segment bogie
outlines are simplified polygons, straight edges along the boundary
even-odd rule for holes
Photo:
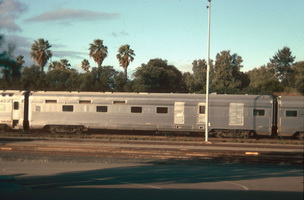
[[[83,126],[77,125],[47,125],[45,129],[52,133],[73,133],[80,134],[88,130]]]

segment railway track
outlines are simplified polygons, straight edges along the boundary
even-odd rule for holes
[[[274,143],[267,139],[255,140],[257,139],[227,139],[211,138],[209,143],[204,143],[204,138],[198,137],[184,137],[137,135],[107,135],[93,134],[88,136],[84,135],[68,135],[54,136],[40,134],[39,136],[34,134],[19,136],[16,134],[12,136],[6,135],[0,135],[0,155],[1,159],[9,159],[9,155],[13,154],[17,154],[22,157],[27,157],[32,154],[37,154],[47,156],[59,156],[89,158],[115,158],[148,159],[157,160],[160,162],[166,162],[175,160],[184,161],[218,161],[227,163],[232,162],[285,164],[290,164],[303,165],[303,143],[291,144],[295,142],[289,140],[282,143]]]
[[[157,133],[153,132],[135,131],[113,131],[109,130],[101,131],[96,131],[89,133],[85,134],[57,133],[51,133],[39,130],[40,131],[35,131],[25,132],[21,131],[5,132],[0,132],[0,138],[4,138],[13,140],[24,139],[83,139],[106,140],[112,141],[115,140],[143,141],[154,141],[189,142],[196,142],[200,143],[205,141],[204,134],[193,134],[195,135],[185,133],[185,134],[170,132]],[[274,138],[265,136],[266,137],[248,138],[223,138],[209,137],[208,141],[212,142],[243,143],[252,143],[275,144],[283,144],[300,145],[304,145],[304,141],[301,141],[295,138],[288,137],[284,138],[282,137],[278,137]]]

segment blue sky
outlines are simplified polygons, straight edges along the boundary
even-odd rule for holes
[[[175,65],[179,70],[192,72],[192,62],[196,59],[206,59],[207,45],[207,0],[54,0],[50,1],[44,0],[0,0],[0,33],[5,35],[6,42],[13,42],[16,46],[15,55],[24,55],[27,66],[34,64],[29,55],[30,48],[34,41],[40,38],[47,39],[52,46],[53,57],[52,62],[64,58],[69,60],[73,68],[80,69],[80,64],[83,59],[88,59],[92,67],[98,66],[89,56],[88,46],[95,39],[102,39],[108,48],[109,55],[104,61],[103,65],[111,65],[117,70],[122,71],[116,58],[118,48],[122,45],[129,44],[136,54],[134,62],[129,65],[129,74],[133,73],[136,68],[154,58],[167,59],[169,64]],[[215,59],[216,54],[223,50],[228,50],[239,55],[243,58],[243,72],[268,63],[270,58],[280,49],[286,46],[290,48],[297,61],[304,60],[304,0],[212,0],[211,23],[211,59]]]

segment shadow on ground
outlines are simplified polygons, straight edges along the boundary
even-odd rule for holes
[[[147,200],[152,199],[172,199],[176,200],[181,199],[235,199],[233,200],[244,199],[248,200],[257,199],[277,199],[302,199],[304,192],[285,192],[284,188],[280,191],[255,190],[257,191],[238,189],[231,190],[223,189],[203,189],[195,188],[196,184],[203,184],[223,182],[231,182],[235,181],[285,177],[297,177],[303,175],[303,171],[300,167],[284,166],[274,166],[231,164],[218,164],[212,163],[204,164],[203,162],[187,165],[186,161],[181,162],[173,160],[162,160],[129,167],[120,167],[86,171],[61,173],[50,176],[23,177],[22,174],[10,174],[16,178],[16,182],[12,183],[21,187],[13,191],[0,192],[2,196],[1,199],[42,199],[46,200],[51,199],[72,199],[76,200],[81,199],[130,199],[134,200],[141,199]],[[189,185],[195,186],[188,189],[182,185]]]

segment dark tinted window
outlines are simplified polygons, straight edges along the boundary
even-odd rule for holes
[[[157,107],[157,113],[168,113],[168,108],[166,107]]]
[[[106,106],[97,106],[96,108],[96,112],[107,112],[108,111],[108,107]]]
[[[14,102],[14,110],[19,110],[19,102]]]
[[[205,114],[205,106],[199,106],[199,114]]]
[[[142,113],[142,107],[131,107],[131,113]]]
[[[79,104],[90,104],[91,102],[91,100],[79,100]]]
[[[45,103],[57,103],[57,100],[45,100]]]
[[[297,111],[286,111],[286,117],[297,117]]]
[[[253,111],[254,116],[265,116],[265,110],[255,109]]]
[[[125,101],[113,101],[113,104],[125,104]]]
[[[73,112],[73,106],[71,105],[63,105],[62,110],[62,111],[67,112]]]

